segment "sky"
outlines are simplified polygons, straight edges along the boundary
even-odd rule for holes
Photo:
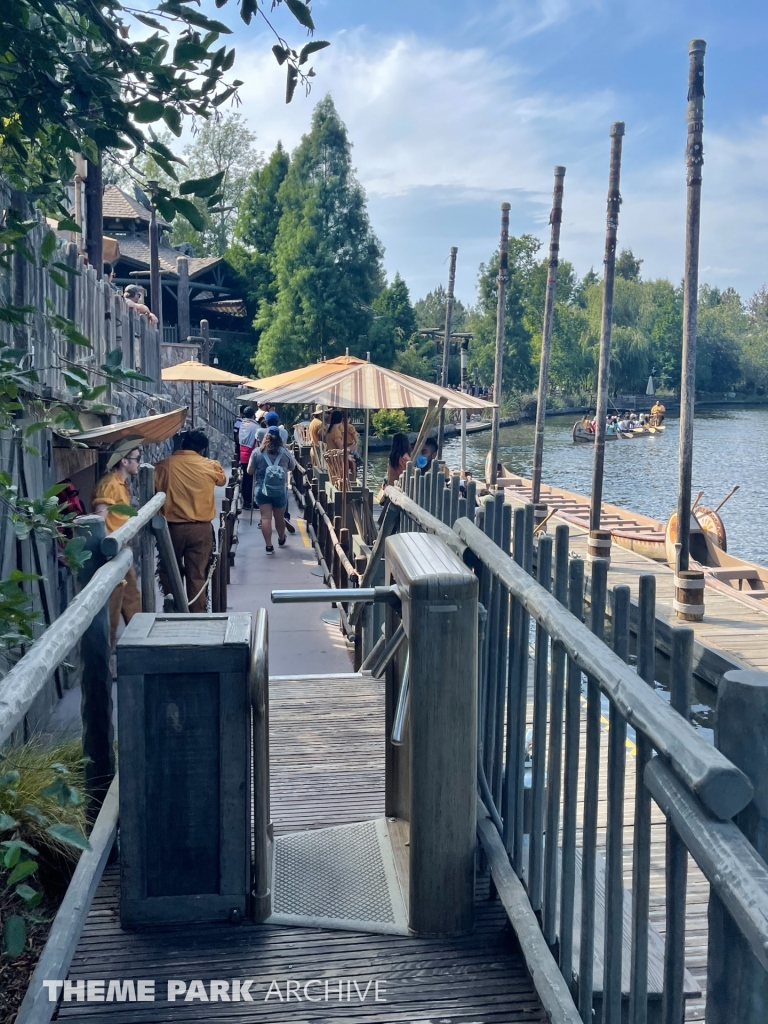
[[[478,267],[498,246],[501,202],[511,202],[510,233],[534,233],[547,247],[554,164],[567,166],[560,256],[571,261],[580,275],[602,264],[611,122],[625,121],[618,242],[643,260],[642,277],[682,279],[686,196],[684,151],[689,38],[706,39],[703,196],[700,277],[712,285],[736,287],[745,299],[768,281],[768,204],[765,197],[768,160],[768,92],[766,85],[768,6],[756,0],[517,0],[314,0],[315,39],[328,39],[332,45],[312,58],[316,74],[309,97],[298,91],[290,107],[284,104],[284,74],[269,50],[274,41],[263,22],[237,26],[234,8],[218,12],[235,30],[236,61],[232,74],[243,80],[241,109],[266,154],[280,140],[291,150],[308,129],[314,105],[329,91],[349,132],[357,175],[367,193],[371,222],[384,247],[387,274],[402,273],[415,300],[447,279],[449,247],[458,246],[456,293],[466,303],[475,302]],[[296,49],[307,38],[282,5],[269,17]]]

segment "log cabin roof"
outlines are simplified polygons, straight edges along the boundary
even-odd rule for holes
[[[143,235],[119,237],[120,257],[149,268],[150,253],[148,241]],[[162,238],[158,247],[158,253],[162,274],[177,276],[177,257],[183,254],[171,247]],[[189,273],[190,278],[194,278],[198,274],[223,261],[221,257],[188,257]]]

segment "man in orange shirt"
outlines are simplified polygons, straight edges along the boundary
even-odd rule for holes
[[[113,506],[131,506],[131,498],[127,483],[129,477],[136,475],[139,470],[141,451],[134,440],[127,440],[116,445],[107,463],[108,472],[99,480],[91,501],[93,512],[105,519],[108,534],[113,532],[129,520],[129,515],[113,510]],[[128,624],[136,613],[141,612],[141,599],[135,570],[132,565],[124,579],[111,594],[109,603],[110,643],[114,648],[117,631],[121,618]]]
[[[191,430],[184,435],[181,448],[155,466],[155,490],[165,492],[166,499],[161,511],[168,523],[170,535],[180,572],[185,584],[191,612],[205,613],[207,600],[207,576],[214,545],[214,534],[212,522],[216,515],[214,488],[226,484],[226,476],[219,462],[207,458],[208,438],[201,430]],[[169,579],[162,566],[159,573],[162,591],[167,595],[171,592]]]

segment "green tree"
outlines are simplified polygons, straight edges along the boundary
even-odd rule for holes
[[[262,301],[254,324],[261,334],[255,363],[260,373],[267,374],[298,366],[324,356],[343,353],[346,347],[355,355],[364,352],[372,320],[371,304],[382,288],[381,245],[371,229],[367,213],[365,193],[352,172],[350,139],[329,95],[315,106],[311,129],[298,146],[278,195],[283,208],[274,248],[277,297]]]
[[[373,320],[369,333],[369,351],[374,362],[388,367],[393,366],[399,352],[403,351],[417,328],[416,319],[407,285],[400,275],[396,273],[392,283],[384,287],[372,304]]]
[[[532,336],[526,318],[532,281],[538,265],[538,253],[542,242],[527,234],[517,238],[509,238],[509,265],[505,315],[505,345],[503,368],[502,394],[528,391],[534,386],[536,371],[533,363]],[[468,323],[474,335],[470,345],[470,370],[478,369],[482,384],[491,385],[494,377],[496,321],[497,317],[499,256],[497,251],[487,264],[481,264],[479,271],[478,302]]]
[[[640,281],[640,271],[643,260],[635,257],[631,249],[624,249],[620,253],[615,262],[615,275],[628,281]]]
[[[423,329],[436,328],[444,328],[445,322],[447,294],[446,290],[442,285],[438,285],[435,289],[414,304],[414,310],[418,327]],[[470,312],[460,299],[455,298],[454,303],[452,321],[452,331],[460,333],[466,330],[467,318]]]
[[[738,384],[741,378],[741,348],[748,329],[749,319],[743,308],[739,294],[732,287],[722,291],[704,284],[700,289],[699,298],[697,339],[696,390],[719,393],[730,390]]]

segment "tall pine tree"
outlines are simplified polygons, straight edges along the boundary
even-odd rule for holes
[[[345,348],[358,355],[365,352],[372,320],[371,304],[382,288],[382,247],[372,231],[367,214],[365,193],[352,172],[350,139],[329,95],[315,107],[311,129],[298,146],[277,197],[283,208],[274,247],[274,268],[277,290],[276,297],[262,300],[254,324],[261,332],[255,364],[262,376],[345,352]]]
[[[370,330],[368,349],[374,362],[387,367],[393,366],[398,354],[404,350],[417,328],[416,319],[410,299],[408,287],[400,274],[396,273],[392,283],[384,287],[373,303],[373,323]]]

